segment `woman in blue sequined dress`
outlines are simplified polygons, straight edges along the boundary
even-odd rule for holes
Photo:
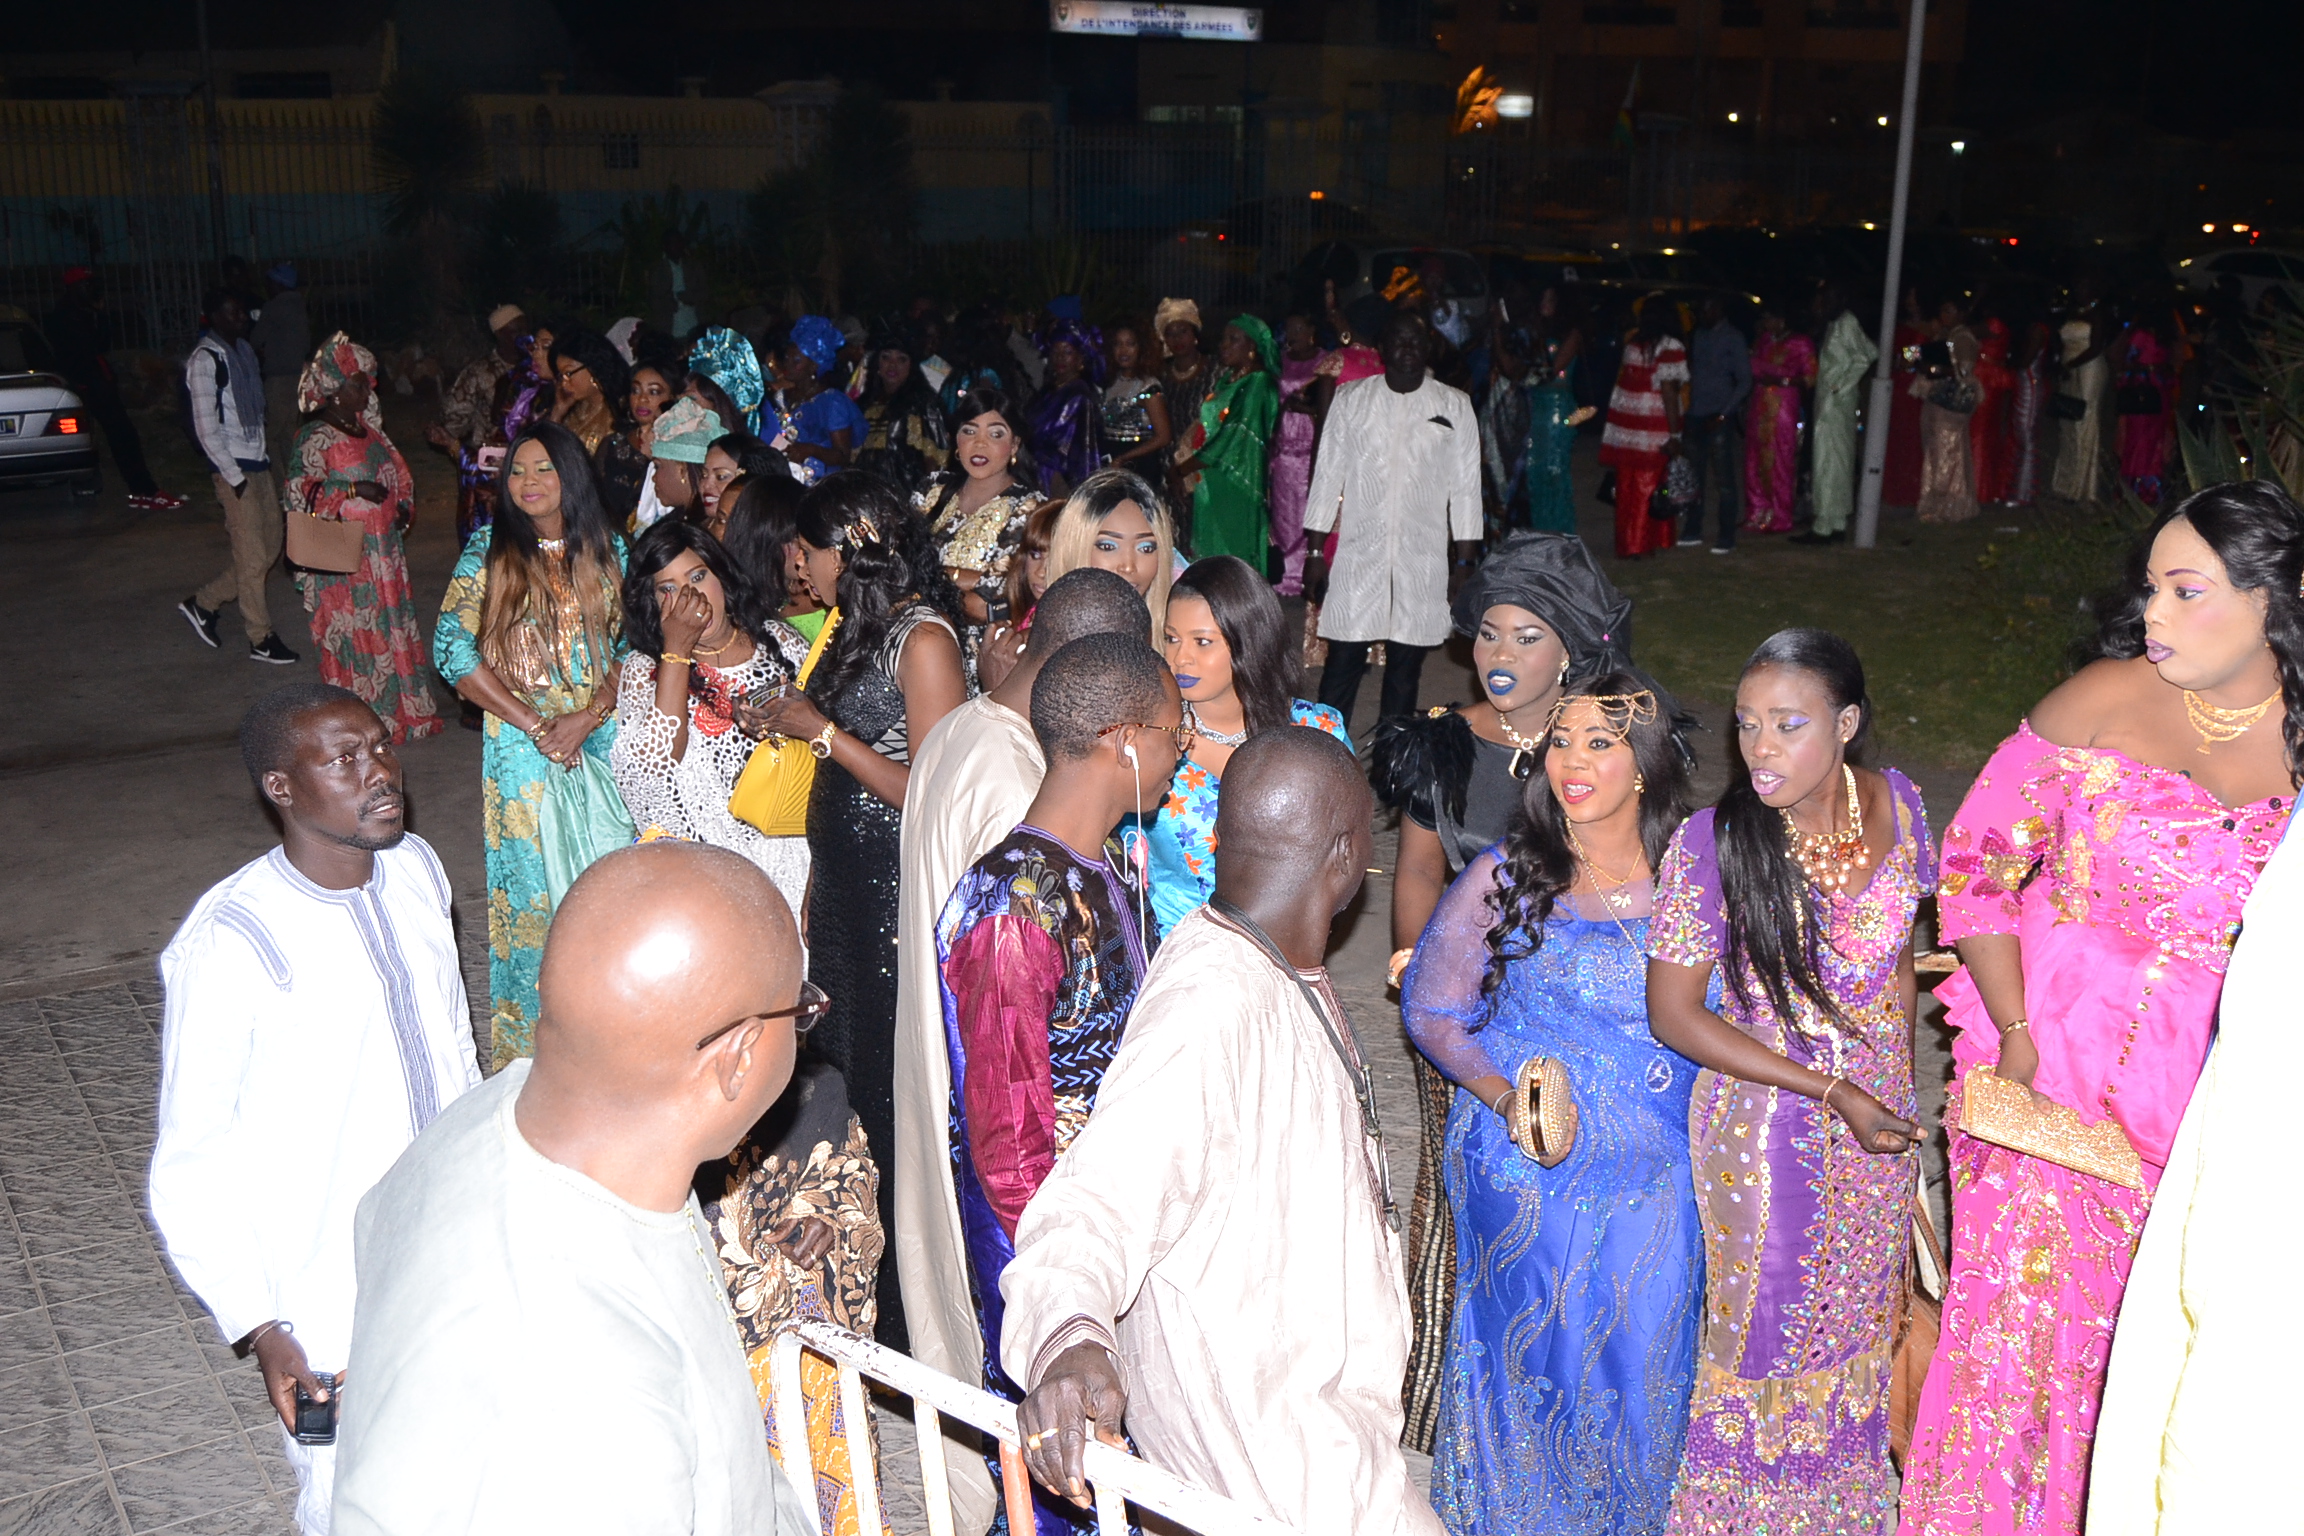
[[[1702,1293],[1702,1247],[1689,1171],[1687,1118],[1696,1067],[1651,1037],[1645,1005],[1645,942],[1655,866],[1685,811],[1687,758],[1669,697],[1639,674],[1618,670],[1576,686],[1561,701],[1508,836],[1472,862],[1446,894],[1420,941],[1403,987],[1403,1015],[1416,1045],[1459,1087],[1447,1123],[1443,1172],[1458,1243],[1457,1289],[1434,1452],[1432,1502],[1452,1536],[1611,1536],[1661,1532],[1686,1429]],[[1570,1152],[1549,1169],[1520,1149],[1501,1110],[1524,1060],[1550,1056],[1563,1063],[1580,1120]]]

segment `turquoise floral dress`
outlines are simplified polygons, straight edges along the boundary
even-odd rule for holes
[[[489,898],[488,922],[493,1040],[491,1072],[532,1053],[542,949],[552,913],[539,830],[539,811],[548,775],[559,771],[524,734],[491,713],[484,715],[482,810]],[[561,633],[578,636],[567,654],[547,655],[539,645],[495,671],[506,687],[547,718],[589,707],[604,676],[627,651],[618,626],[609,657],[594,657],[582,641],[574,588],[562,579],[552,589]],[[468,541],[449,581],[433,643],[433,665],[451,687],[483,665],[479,644],[487,582],[486,562],[493,530],[483,527]],[[606,763],[618,725],[613,715],[585,741],[584,751]],[[619,579],[627,562],[626,545],[613,538],[613,561]]]
[[[1216,831],[1220,779],[1207,769],[1187,759],[1179,763],[1166,798],[1146,837],[1137,825],[1125,829],[1131,860],[1142,858],[1148,870],[1154,931],[1163,938],[1186,915],[1204,905],[1214,890]],[[1291,724],[1319,728],[1351,747],[1341,714],[1330,707],[1296,699],[1293,703]]]

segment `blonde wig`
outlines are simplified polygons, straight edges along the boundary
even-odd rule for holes
[[[1175,541],[1173,525],[1164,499],[1145,478],[1126,468],[1105,468],[1083,480],[1058,514],[1050,538],[1046,567],[1050,584],[1070,571],[1093,564],[1092,553],[1096,532],[1120,505],[1134,501],[1150,524],[1157,543],[1156,570],[1150,588],[1143,593],[1155,638],[1162,633],[1169,591],[1175,574]]]

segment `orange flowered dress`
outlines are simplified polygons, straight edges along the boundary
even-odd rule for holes
[[[414,509],[414,484],[405,461],[382,431],[371,426],[358,438],[317,417],[303,426],[293,444],[282,496],[285,514],[360,521],[366,529],[359,566],[347,574],[301,571],[296,578],[310,616],[322,679],[352,692],[371,705],[387,725],[395,744],[421,738],[441,729],[442,721],[428,684],[429,669],[409,582],[399,531]],[[386,494],[379,504],[359,500],[352,487],[365,480],[382,485]]]

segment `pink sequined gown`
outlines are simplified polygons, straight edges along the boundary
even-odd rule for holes
[[[2025,725],[1996,750],[1946,834],[1938,909],[1943,940],[2008,933],[2020,937],[2028,1023],[2041,1060],[2032,1087],[2090,1121],[2117,1120],[2141,1154],[2147,1186],[2155,1186],[2204,1061],[2240,911],[2281,831],[2287,796],[2228,809],[2184,775],[2106,750],[2056,747]],[[1899,1531],[1910,1536],[2074,1536],[2082,1530],[2091,1452],[2115,1321],[2151,1196],[1951,1131],[1953,1251],[1940,1340],[1919,1406]],[[1937,989],[1957,1037],[1956,1072],[1998,1060],[1998,1033],[1964,968]],[[1957,1127],[1961,1094],[1955,1082],[1946,1126]]]

